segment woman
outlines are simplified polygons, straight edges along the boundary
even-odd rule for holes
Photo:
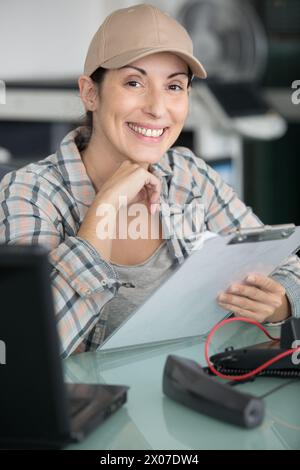
[[[0,240],[7,243],[37,243],[48,246],[53,267],[52,280],[63,358],[75,351],[93,350],[159,285],[175,263],[180,263],[191,253],[204,230],[225,234],[240,228],[261,225],[260,221],[237,197],[231,188],[224,183],[218,174],[186,148],[171,148],[181,131],[188,113],[188,102],[192,76],[207,77],[204,68],[193,55],[191,40],[187,33],[174,19],[152,6],[144,4],[116,11],[105,20],[91,42],[86,59],[84,74],[79,79],[80,94],[86,110],[88,122],[65,137],[56,153],[41,161],[27,166],[6,176],[1,185]],[[270,277],[256,275],[233,285],[217,299],[220,306],[239,315],[262,321],[278,322],[291,315],[300,315],[300,264],[297,257],[292,257]],[[197,231],[191,221],[195,215],[198,221]],[[169,222],[176,219],[172,228]]]

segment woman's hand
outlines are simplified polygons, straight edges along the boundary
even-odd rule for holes
[[[236,316],[240,316],[253,319],[260,323],[266,321],[271,322],[275,322],[283,320],[287,318],[291,315],[290,305],[285,293],[285,289],[282,285],[271,278],[260,274],[250,274],[242,283],[235,282],[224,292],[219,295],[217,299],[219,305],[226,310],[233,312]]]
[[[154,213],[159,203],[161,188],[161,184],[158,178],[138,164],[133,163],[127,160],[122,163],[118,169],[103,185],[97,194],[96,199],[96,203],[104,202],[108,202],[114,205],[118,210],[120,207],[120,196],[126,196],[128,205],[133,203],[137,203],[146,200],[149,212]]]
[[[146,200],[149,213],[154,214],[159,204],[161,188],[160,180],[155,176],[139,165],[126,160],[120,166],[116,172],[102,185],[95,198],[92,204],[89,208],[81,225],[77,235],[91,243],[104,258],[109,261],[111,256],[112,244],[112,240],[109,236],[104,238],[98,236],[97,226],[105,216],[98,213],[101,207],[108,207],[112,209],[111,213],[114,218],[110,221],[115,228],[117,221],[117,214],[120,209],[134,203],[138,203]]]

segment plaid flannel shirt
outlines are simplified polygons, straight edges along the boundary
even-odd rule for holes
[[[95,196],[95,191],[74,141],[75,133],[80,131],[80,127],[66,135],[57,152],[38,162],[30,164],[5,176],[0,184],[0,242],[11,244],[40,244],[49,249],[49,259],[53,267],[51,275],[56,315],[61,344],[62,357],[66,357],[76,350],[79,345],[83,345],[85,350],[96,350],[103,340],[106,320],[101,313],[102,307],[117,293],[119,288],[131,288],[127,284],[122,282],[113,266],[103,259],[97,250],[87,241],[77,236],[79,228]],[[170,207],[169,214],[176,215],[176,225],[173,234],[169,235],[164,210],[160,212],[164,237],[167,238],[167,246],[175,262],[181,263],[190,254],[202,233],[207,230],[221,234],[227,234],[239,228],[254,227],[262,224],[249,207],[244,206],[231,187],[224,183],[220,176],[200,158],[195,156],[189,149],[178,147],[166,152],[159,162],[151,166],[150,171],[159,178],[162,184],[161,198],[161,207]],[[272,276],[285,287],[293,315],[300,316],[300,261],[297,256],[291,256],[286,263],[280,266]],[[191,214],[196,207],[201,222],[199,230],[195,235]],[[185,217],[184,238],[181,234],[176,235],[176,228]]]

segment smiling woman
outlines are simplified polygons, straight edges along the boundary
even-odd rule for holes
[[[124,67],[107,71],[104,76],[101,85],[97,86],[90,77],[80,76],[79,83],[81,96],[86,108],[93,113],[93,131],[88,147],[84,152],[84,157],[86,164],[93,162],[93,167],[97,166],[97,170],[99,174],[99,165],[105,165],[107,173],[112,174],[119,164],[126,160],[142,164],[147,168],[150,163],[156,163],[166,151],[175,142],[183,127],[188,111],[189,73],[187,64],[180,58],[170,52],[160,52],[139,59]],[[99,156],[99,149],[101,149],[101,160]]]
[[[132,64],[119,68],[120,72],[125,69],[128,73],[124,77],[122,86],[126,87],[135,88],[143,90],[144,83],[149,78],[145,69],[135,66]],[[187,70],[187,71],[171,74],[166,78],[170,81],[173,78],[173,84],[172,82],[168,84],[169,90],[177,93],[183,90],[187,90],[189,93],[193,76],[190,67],[183,63],[183,70]],[[80,152],[84,151],[89,143],[93,127],[93,111],[87,110],[85,121],[83,124],[85,128],[85,133],[79,132],[75,139],[76,144]],[[166,130],[167,126],[159,128],[152,123],[150,128],[132,123],[127,124],[136,132],[153,137],[159,137]],[[101,89],[101,95],[104,96],[103,83],[105,75],[109,70],[99,67],[91,74],[90,78],[95,86],[96,86],[99,94]],[[172,54],[168,54],[158,53],[161,66],[166,54],[169,61],[177,57]],[[86,85],[83,78],[81,79],[83,90]],[[110,100],[112,94],[108,94]],[[160,66],[156,70],[160,71]],[[136,89],[135,94],[138,93]],[[119,75],[123,78],[122,74]],[[133,73],[135,70],[137,73]]]
[[[183,127],[188,113],[192,77],[206,78],[204,67],[194,55],[192,42],[186,30],[169,15],[150,5],[142,4],[113,12],[103,23],[95,34],[88,50],[83,73],[78,81],[81,98],[86,110],[86,122],[65,137],[56,153],[5,176],[0,186],[0,241],[12,244],[23,243],[40,244],[48,247],[52,271],[52,283],[63,358],[76,351],[95,350],[169,275],[174,265],[180,264],[196,249],[205,230],[227,235],[239,228],[254,227],[263,224],[211,167],[186,148],[172,147]],[[257,275],[236,282],[217,299],[221,307],[234,313],[260,321],[280,321],[291,315],[300,316],[300,262],[294,255],[269,278]]]

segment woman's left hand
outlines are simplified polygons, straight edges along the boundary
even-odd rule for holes
[[[253,319],[260,323],[266,321],[271,322],[275,322],[283,320],[287,318],[291,315],[291,310],[289,302],[286,296],[285,289],[282,285],[271,278],[260,274],[251,274],[241,283],[235,282],[224,292],[219,295],[217,299],[219,305],[226,310],[233,312],[236,316],[240,316]]]

